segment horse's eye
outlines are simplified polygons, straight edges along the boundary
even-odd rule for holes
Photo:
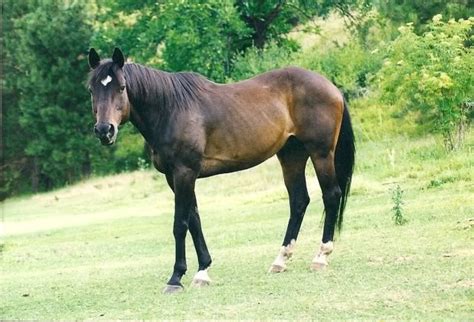
[[[120,87],[120,91],[122,94],[125,89],[125,85],[121,85]]]

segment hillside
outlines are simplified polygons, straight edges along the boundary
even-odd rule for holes
[[[309,265],[321,237],[322,204],[314,172],[310,167],[307,174],[312,202],[308,210],[289,271],[278,275],[267,274],[267,270],[279,248],[288,218],[287,198],[277,160],[273,158],[252,170],[200,180],[197,189],[203,228],[214,262],[210,272],[214,284],[201,290],[188,287],[197,265],[192,243],[188,237],[188,273],[184,278],[185,292],[175,297],[160,294],[173,264],[174,245],[172,231],[173,198],[162,175],[150,170],[92,179],[53,192],[8,200],[1,205],[3,216],[1,302],[0,318],[5,319],[360,319],[469,319],[472,313],[474,248],[472,233],[474,207],[473,160],[474,135],[470,134],[463,150],[447,154],[433,138],[409,139],[401,137],[379,142],[359,142],[356,172],[343,231],[337,239],[329,269],[324,272],[310,272]],[[403,215],[409,222],[397,227],[392,220],[392,190],[397,184],[402,188]]]

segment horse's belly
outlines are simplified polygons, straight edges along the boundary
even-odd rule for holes
[[[257,137],[253,140],[245,141],[239,141],[234,144],[228,142],[217,149],[207,149],[202,159],[201,166],[200,176],[205,177],[217,174],[233,172],[250,168],[263,162],[277,153],[283,146],[286,142],[290,134],[285,132],[278,135],[271,140],[267,137],[259,140]]]
[[[242,104],[237,108],[227,109],[222,118],[212,124],[207,134],[201,169],[201,176],[207,176],[222,173],[238,171],[252,167],[261,163],[277,153],[283,146],[289,137],[294,134],[294,126],[286,103],[276,96],[259,105],[251,101]]]
[[[207,177],[219,174],[239,171],[247,169],[257,165],[265,161],[269,157],[261,159],[256,159],[249,161],[241,161],[229,160],[213,159],[207,158],[203,159],[200,173],[198,177]]]

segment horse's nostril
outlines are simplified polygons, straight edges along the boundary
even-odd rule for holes
[[[111,137],[113,135],[114,131],[113,126],[109,123],[99,123],[95,125],[94,130],[96,136],[100,138],[103,138],[109,136]]]
[[[110,129],[109,127],[108,133],[109,137],[113,137],[115,132],[115,130],[114,126],[110,124]]]

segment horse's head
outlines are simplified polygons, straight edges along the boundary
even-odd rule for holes
[[[124,123],[128,120],[130,112],[130,104],[127,93],[126,82],[123,69],[124,63],[124,57],[120,49],[115,48],[112,59],[101,60],[94,48],[91,48],[89,52],[89,65],[92,69],[89,84],[89,89],[91,93],[92,105],[93,112],[96,118],[96,123],[94,127],[95,134],[100,140],[103,145],[110,145],[114,143],[116,139],[119,125]]]

